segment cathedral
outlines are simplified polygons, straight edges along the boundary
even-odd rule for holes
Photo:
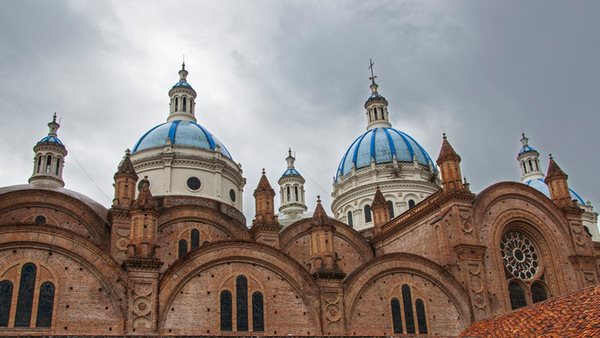
[[[408,133],[395,129],[389,121],[388,100],[381,94],[373,73],[364,109],[367,130],[353,140],[329,174],[334,174],[331,210],[325,210],[318,197],[313,211],[308,209],[303,175],[295,166],[295,156],[290,148],[275,190],[264,171],[254,192],[255,217],[248,221],[243,214],[243,191],[246,183],[241,166],[222,142],[196,119],[196,94],[183,64],[177,81],[168,92],[169,102],[166,122],[149,128],[125,154],[114,174],[114,199],[109,207],[64,187],[63,169],[68,160],[68,145],[61,142],[56,114],[48,125],[50,131],[34,145],[33,168],[28,184],[0,187],[0,335],[303,335],[389,335],[410,334],[457,336],[476,323],[537,303],[561,297],[600,284],[600,240],[595,209],[573,189],[556,159],[550,156],[548,168],[541,168],[540,155],[523,133],[515,164],[521,170],[521,182],[499,182],[475,193],[461,174],[461,157],[444,134],[436,159]]]

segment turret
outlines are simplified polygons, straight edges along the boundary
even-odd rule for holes
[[[113,200],[113,207],[129,208],[134,200],[135,196],[136,183],[138,179],[133,165],[130,158],[130,150],[126,149],[123,159],[118,167],[118,169],[114,176],[114,182],[115,196]]]
[[[195,91],[187,81],[188,72],[185,68],[185,63],[182,63],[182,67],[179,73],[180,79],[172,88],[169,92],[170,102],[170,113],[167,121],[170,122],[174,120],[190,120],[196,122],[195,111],[195,99],[197,95]]]
[[[312,218],[312,222],[310,230],[310,253],[311,267],[310,271],[316,278],[325,278],[342,279],[345,275],[340,269],[337,263],[338,257],[335,250],[334,239],[335,228],[326,213],[321,203],[320,197],[318,197],[315,211]]]
[[[448,141],[446,135],[443,133],[443,141],[439,156],[437,160],[437,163],[441,171],[443,191],[451,191],[466,190],[464,183],[463,185],[461,170],[460,166],[461,158],[455,151]]]
[[[308,210],[305,203],[305,193],[304,186],[305,180],[295,167],[295,158],[292,154],[291,149],[289,149],[287,159],[286,157],[287,166],[286,170],[278,181],[280,188],[280,205],[279,209],[280,215],[280,220],[285,219],[288,224],[296,220],[303,218],[303,214]]]
[[[364,104],[368,121],[367,129],[369,130],[375,128],[382,127],[387,128],[391,127],[391,123],[389,122],[388,109],[388,102],[378,91],[378,85],[375,81],[376,77],[373,72],[373,67],[374,63],[370,59],[371,78],[370,76],[371,83],[370,87],[371,91],[371,95]]]
[[[565,207],[570,206],[575,204],[572,200],[567,181],[568,176],[558,165],[553,159],[552,155],[550,155],[548,171],[545,180],[546,185],[547,183],[550,194],[550,197],[555,204],[560,207]]]
[[[32,175],[28,182],[32,184],[39,184],[54,187],[64,187],[64,182],[62,176],[64,165],[64,159],[68,153],[62,142],[58,137],[57,132],[61,124],[56,121],[57,117],[55,112],[52,121],[48,124],[49,130],[48,135],[41,139],[33,148],[35,155]]]
[[[133,202],[131,209],[131,215],[130,240],[127,255],[130,258],[154,258],[155,249],[157,245],[157,236],[158,220],[159,214],[157,208],[157,203],[154,199],[150,191],[150,183],[146,176],[138,183],[139,190],[138,197]]]
[[[278,248],[279,231],[282,229],[274,212],[274,202],[275,192],[269,182],[264,169],[263,169],[261,177],[253,195],[255,199],[255,217],[252,223],[251,233],[255,240]]]
[[[373,202],[371,206],[371,210],[373,215],[374,227],[374,234],[376,235],[381,232],[381,227],[385,224],[390,221],[390,210],[389,206],[382,193],[378,186],[376,189],[376,191]]]
[[[521,173],[521,179],[523,183],[536,179],[543,179],[544,175],[542,171],[539,159],[539,152],[528,144],[528,139],[523,132],[522,134],[521,143],[522,143],[522,147],[517,157],[517,159],[519,162]]]

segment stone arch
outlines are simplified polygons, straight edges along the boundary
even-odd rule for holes
[[[168,315],[174,309],[173,304],[178,296],[182,294],[184,288],[195,278],[199,278],[212,269],[220,267],[225,267],[231,264],[243,264],[254,269],[263,269],[272,273],[293,289],[297,299],[301,301],[308,310],[304,312],[311,327],[307,329],[312,333],[320,333],[321,328],[320,309],[320,292],[318,286],[310,274],[299,264],[290,257],[267,245],[249,241],[224,241],[207,244],[203,250],[194,252],[177,262],[164,273],[160,280],[159,302],[161,306],[159,316],[159,332],[168,332],[166,326]],[[257,278],[262,283],[260,273],[255,273],[252,278]],[[265,303],[265,308],[273,308],[273,305]],[[214,297],[219,295],[212,295],[212,289],[206,292]],[[274,285],[273,278],[270,285]],[[215,308],[218,303],[212,304]],[[272,327],[267,329],[271,331]]]
[[[80,266],[81,274],[91,274],[101,287],[101,292],[107,296],[111,306],[118,313],[113,333],[117,333],[123,329],[125,324],[127,297],[126,286],[127,280],[124,272],[115,260],[90,242],[67,231],[49,226],[4,225],[0,229],[0,251],[12,251],[12,255],[27,255],[35,252],[39,253],[43,252],[49,256],[64,257]],[[55,279],[58,298],[55,302],[59,302],[61,298],[61,293],[68,292],[67,284],[79,282],[71,277],[72,269],[49,270]],[[23,262],[29,259],[18,256],[10,259],[16,262]],[[43,260],[34,263],[49,269]],[[5,271],[11,266],[5,265]],[[89,293],[89,289],[81,292]],[[0,259],[7,257],[0,255]],[[65,331],[69,333],[74,331]],[[0,274],[4,273],[3,269]],[[82,331],[78,334],[86,332]]]
[[[339,255],[341,260],[340,264],[342,269],[349,273],[360,266],[373,259],[374,255],[373,249],[367,240],[359,234],[356,230],[341,222],[330,218],[330,220],[335,229],[334,237],[343,242],[348,247],[341,248],[336,246],[336,251],[340,253],[344,250],[349,252],[352,256],[360,257],[360,262],[353,263],[348,269],[344,269],[343,255]],[[309,238],[312,219],[303,219],[292,224],[283,230],[280,234],[280,245],[281,251],[289,255],[301,264],[306,265],[308,256],[303,258],[299,252],[308,255],[309,249]],[[303,239],[306,243],[303,248],[298,248],[296,243]]]
[[[430,334],[454,334],[449,332],[455,331],[456,335],[469,326],[473,319],[469,296],[458,281],[446,270],[432,261],[417,255],[406,253],[390,253],[376,258],[349,275],[344,282],[344,311],[349,334],[359,334],[363,332],[355,332],[356,328],[352,326],[352,320],[358,312],[357,303],[363,301],[362,296],[371,290],[380,290],[382,296],[389,295],[387,288],[395,288],[394,284],[389,284],[384,287],[380,285],[373,287],[379,280],[395,276],[410,276],[410,278],[418,278],[419,282],[431,283],[419,289],[431,291],[434,287],[436,292],[448,298],[448,304],[451,304],[459,317],[451,319],[456,322],[454,329],[448,328],[448,332],[436,332],[432,328]],[[382,303],[387,304],[382,310],[386,310],[389,305],[389,299],[382,298]],[[368,308],[369,313],[378,313],[378,309]],[[383,330],[377,334],[388,334],[392,332]]]
[[[87,197],[72,191],[61,188],[40,187],[28,185],[0,188],[0,224],[7,224],[16,223],[17,217],[25,223],[33,223],[35,215],[31,215],[31,220],[27,217],[23,218],[21,210],[26,209],[26,214],[31,214],[30,208],[42,209],[52,213],[47,218],[55,221],[59,218],[65,218],[73,221],[72,225],[60,224],[54,224],[58,227],[66,229],[78,234],[83,238],[87,238],[101,248],[108,248],[110,238],[109,227],[107,216],[108,210]]]
[[[522,233],[531,239],[540,252],[540,256],[544,271],[545,285],[552,295],[564,294],[576,289],[577,287],[569,257],[575,254],[568,228],[568,222],[561,213],[547,197],[537,190],[520,183],[510,182],[501,182],[486,189],[475,199],[473,211],[473,224],[479,224],[479,241],[487,248],[484,260],[486,267],[486,278],[488,286],[488,290],[492,296],[491,305],[493,313],[499,313],[511,310],[508,294],[508,280],[505,276],[505,270],[500,251],[500,242],[504,234],[509,231],[514,230]],[[526,287],[526,293],[530,292]]]

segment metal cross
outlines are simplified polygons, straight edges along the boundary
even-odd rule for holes
[[[367,68],[369,68],[371,73],[371,77],[369,78],[373,83],[376,81],[374,81],[377,76],[374,75],[373,67],[374,65],[374,63],[371,58],[370,61],[370,66]]]

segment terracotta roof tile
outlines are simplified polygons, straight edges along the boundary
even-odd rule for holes
[[[600,337],[600,286],[597,286],[578,291],[572,294],[555,298],[520,309],[513,312],[475,323],[462,333],[462,336],[477,337]]]

